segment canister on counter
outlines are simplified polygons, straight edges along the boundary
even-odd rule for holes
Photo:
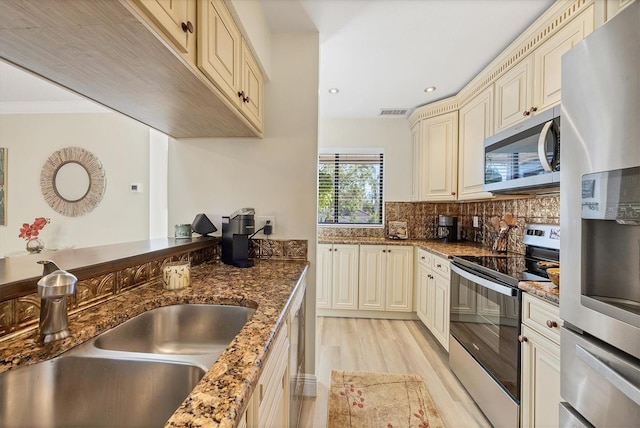
[[[178,224],[176,225],[175,226],[175,238],[190,238],[192,237],[192,233],[191,224]]]
[[[177,290],[189,286],[190,282],[190,262],[186,261],[174,261],[172,262],[168,262],[163,265],[163,280],[164,288],[170,290]]]

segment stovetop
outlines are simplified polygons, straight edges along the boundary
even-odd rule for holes
[[[540,260],[522,255],[510,256],[459,256],[453,257],[453,261],[470,269],[479,271],[492,278],[497,279],[510,285],[516,287],[520,281],[550,281],[546,272],[538,263]]]
[[[550,281],[546,272],[546,267],[550,267],[543,262],[559,264],[559,251],[560,229],[558,225],[536,224],[527,224],[525,228],[523,241],[526,245],[526,255],[465,256],[459,256],[453,257],[453,262],[492,280],[497,280],[511,286],[516,287],[520,281],[539,281],[546,282]]]

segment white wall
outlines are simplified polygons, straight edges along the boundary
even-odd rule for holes
[[[272,80],[265,85],[265,139],[213,139],[169,140],[169,232],[177,223],[190,222],[198,212],[228,215],[241,207],[254,207],[257,215],[275,215],[274,238],[308,240],[309,246],[308,258],[312,263],[308,274],[307,309],[308,318],[307,335],[312,342],[315,335],[315,301],[316,191],[318,113],[319,37],[317,33],[281,34],[272,36]],[[314,344],[310,342],[307,351],[307,372],[314,373]],[[214,221],[219,230],[221,224]]]
[[[40,236],[48,249],[90,246],[147,239],[149,232],[149,128],[119,114],[113,113],[92,113],[88,114],[42,114],[0,115],[0,147],[8,147],[7,226],[0,226],[0,256],[11,255],[25,251],[25,241],[17,236],[22,223],[32,223],[36,217],[50,218],[51,222],[41,231]],[[78,146],[90,151],[102,162],[106,175],[107,186],[103,199],[96,209],[82,217],[66,217],[56,212],[46,203],[40,189],[40,173],[45,160],[55,151],[68,146]],[[143,183],[144,193],[131,193],[128,186],[132,183]]]
[[[371,119],[321,119],[319,129],[319,147],[351,147],[384,148],[385,157],[384,186],[384,201],[410,201],[412,152],[411,147],[411,137],[409,125],[407,119],[377,118]]]

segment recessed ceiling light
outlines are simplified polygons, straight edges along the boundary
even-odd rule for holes
[[[339,91],[339,89],[337,88],[332,88],[327,91],[332,94],[337,94]]]
[[[435,86],[431,86],[426,88],[425,87],[424,92],[432,92],[436,90],[436,87]]]

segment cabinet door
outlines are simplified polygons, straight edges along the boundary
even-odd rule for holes
[[[534,52],[534,97],[533,104],[539,112],[559,103],[561,96],[561,56],[592,32],[594,28],[594,6],[592,5],[538,48]]]
[[[417,271],[416,284],[416,312],[421,321],[429,328],[432,325],[428,317],[428,288],[431,275],[430,269],[422,265],[418,265]]]
[[[240,97],[240,101],[241,111],[249,121],[261,131],[263,127],[263,80],[262,73],[255,60],[244,38],[242,41],[242,81],[240,87],[241,92],[244,93],[244,97]]]
[[[606,17],[607,21],[614,17],[616,15],[623,9],[637,0],[607,0],[606,5]]]
[[[434,303],[433,323],[431,330],[433,334],[447,351],[449,350],[449,330],[450,312],[449,308],[450,302],[449,298],[450,294],[450,284],[448,279],[436,274],[433,281],[434,287],[434,297],[433,295]]]
[[[240,86],[241,72],[241,35],[231,15],[222,0],[203,0],[198,3],[198,47],[197,64],[200,69],[226,96],[235,106],[240,106],[240,99],[237,92]]]
[[[387,246],[386,253],[385,310],[389,311],[408,312],[412,312],[413,268],[413,246]]]
[[[521,334],[528,339],[521,344],[522,357],[522,427],[558,427],[559,413],[559,405],[561,401],[560,390],[560,346],[544,337],[523,324]]]
[[[459,112],[459,150],[458,155],[459,159],[458,182],[459,199],[468,199],[487,198],[493,195],[483,190],[484,182],[484,140],[493,134],[493,86],[491,86],[462,107]]]
[[[287,323],[284,324],[274,341],[273,347],[264,363],[264,368],[258,383],[257,393],[258,397],[252,397],[253,400],[257,400],[257,415],[255,419],[257,427],[284,427],[288,426],[288,412],[289,390],[288,365],[289,355],[288,327]]]
[[[421,200],[455,200],[457,191],[458,112],[457,111],[421,121],[420,137],[421,141],[421,156],[422,160],[420,173],[422,177],[420,183]]]
[[[421,149],[420,132],[420,122],[416,122],[416,124],[411,128],[412,148],[411,179],[412,177],[411,186],[411,201],[417,201],[420,197],[420,186],[421,176],[420,172],[421,168],[421,154],[420,147]]]
[[[333,264],[332,281],[332,309],[358,309],[358,262],[359,256],[358,245],[334,245],[332,259]]]
[[[359,285],[358,289],[359,301],[359,309],[364,310],[384,310],[384,296],[386,247],[378,245],[360,245],[359,276]]]
[[[332,299],[331,296],[333,273],[332,254],[333,256],[333,246],[329,244],[317,244],[317,261],[316,308],[331,308]]]
[[[196,0],[183,0],[179,1],[171,0],[133,0],[133,4],[137,5],[163,32],[171,41],[175,46],[179,52],[184,53],[193,52],[195,55],[196,39],[195,29],[196,19]],[[183,24],[186,26],[190,23],[193,32],[183,30]]]
[[[495,132],[498,132],[527,118],[524,113],[530,110],[532,101],[533,71],[533,59],[529,56],[509,70],[495,82],[495,95],[496,99],[495,116]]]

